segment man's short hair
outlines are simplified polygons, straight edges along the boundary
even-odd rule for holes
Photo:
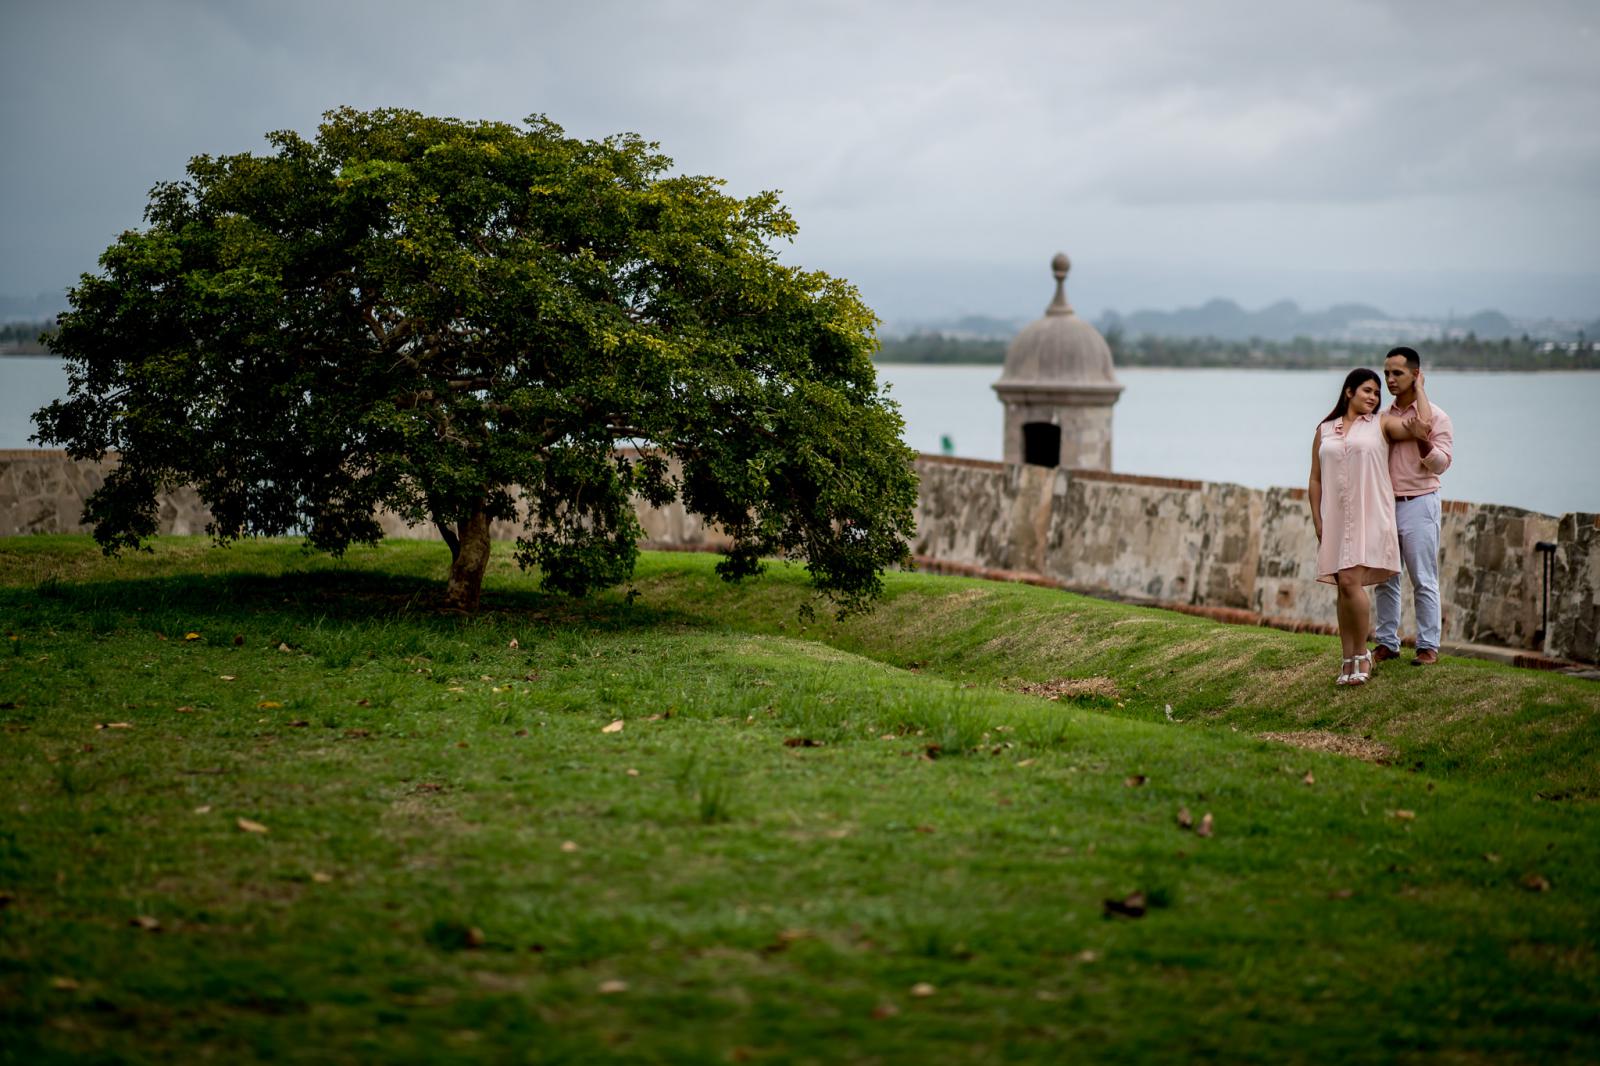
[[[1389,358],[1399,356],[1404,358],[1409,369],[1413,371],[1420,369],[1420,356],[1416,350],[1408,346],[1398,346],[1391,349],[1385,356],[1385,362]]]

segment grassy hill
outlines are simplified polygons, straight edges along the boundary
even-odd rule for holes
[[[876,613],[843,621],[801,613],[809,598],[798,572],[781,566],[743,587],[718,582],[709,556],[647,555],[630,590],[578,603],[542,596],[501,559],[476,618],[439,616],[425,606],[448,561],[438,544],[391,544],[334,562],[273,541],[217,551],[196,540],[164,540],[153,554],[108,563],[81,537],[0,540],[0,917],[0,1061],[109,1060],[892,1062],[1594,1059],[1599,1052],[1597,737],[1600,685],[1457,659],[1427,671],[1386,666],[1365,689],[1336,689],[1333,639],[1237,627],[1032,588],[903,573]]]

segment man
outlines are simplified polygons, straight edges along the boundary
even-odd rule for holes
[[[1395,511],[1403,567],[1412,584],[1418,633],[1413,667],[1437,664],[1441,632],[1441,615],[1438,576],[1438,549],[1441,513],[1439,476],[1451,465],[1453,441],[1451,420],[1431,398],[1432,428],[1426,440],[1404,440],[1391,444],[1388,463],[1395,497]],[[1418,352],[1403,345],[1387,352],[1383,374],[1393,401],[1387,413],[1402,418],[1415,417],[1417,393],[1423,379]],[[1401,612],[1400,574],[1375,587],[1376,647],[1373,652],[1374,663],[1398,658],[1400,645],[1398,630]]]

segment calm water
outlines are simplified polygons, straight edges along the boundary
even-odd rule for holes
[[[1119,368],[1116,373],[1126,388],[1114,410],[1113,468],[1122,472],[1238,483],[1260,488],[1306,484],[1314,426],[1332,408],[1348,368],[1323,371]],[[1600,372],[1480,373],[1439,371],[1427,373],[1429,395],[1451,418],[1455,435],[1454,462],[1443,478],[1445,498],[1512,505],[1556,515],[1572,511],[1600,512]],[[939,452],[941,434],[952,437],[957,455],[991,459],[1001,458],[1002,410],[989,385],[1000,376],[999,366],[886,366],[879,369],[906,417],[906,443],[921,451]]]
[[[1113,467],[1124,472],[1240,483],[1256,487],[1303,485],[1308,474],[1311,436],[1316,421],[1334,404],[1345,370],[1313,371],[1119,368],[1118,374],[1126,389],[1115,409]],[[1472,373],[1430,372],[1430,395],[1450,414],[1455,429],[1455,462],[1444,478],[1446,498],[1515,505],[1556,515],[1572,511],[1600,512],[1600,373]],[[939,452],[942,435],[950,435],[958,455],[990,459],[1001,458],[1001,408],[989,386],[999,375],[999,366],[888,366],[879,369],[906,417],[906,441],[917,450]],[[0,358],[0,448],[29,447],[30,412],[66,392],[66,372],[54,358]]]

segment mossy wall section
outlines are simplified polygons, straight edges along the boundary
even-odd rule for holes
[[[1334,620],[1334,590],[1315,581],[1316,542],[1305,491],[1019,465],[924,455],[917,462],[920,484],[916,555],[943,563],[1037,575],[1074,588],[1138,601],[1230,610],[1290,625],[1328,625]],[[1600,661],[1600,516],[1582,513],[1557,518],[1507,506],[1444,501],[1439,566],[1446,641],[1499,645],[1589,663]],[[84,499],[101,484],[111,462],[75,462],[59,451],[0,451],[0,534],[85,532],[79,521]],[[717,549],[727,539],[676,504],[660,509],[639,506],[646,547]],[[203,533],[210,516],[192,489],[162,498],[162,533]],[[1540,632],[1544,574],[1539,542],[1555,543],[1547,633]],[[389,536],[434,538],[432,527],[408,527],[392,514],[380,518]],[[1404,595],[1403,635],[1415,633],[1409,587]],[[516,524],[499,523],[496,538],[514,539]]]

